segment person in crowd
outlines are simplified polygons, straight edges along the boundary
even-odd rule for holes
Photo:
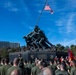
[[[9,62],[10,61],[6,58],[2,58],[1,60],[1,62],[0,66],[1,64],[0,69],[0,75],[76,75],[76,60],[72,60],[71,62],[67,61],[68,59],[63,60],[65,59],[62,57],[61,56],[61,61],[59,58],[52,60],[51,59],[49,65],[46,59],[46,61],[43,59],[39,60],[41,59],[36,58],[34,62],[33,60],[33,64],[30,59],[29,62],[29,64],[26,60],[24,63],[22,56],[21,58],[21,54],[19,57],[14,59],[13,64],[14,65],[10,65]]]
[[[56,55],[54,59],[55,60],[56,60],[57,62],[58,58]]]
[[[55,75],[56,65],[55,66],[53,59],[52,61],[51,59],[50,64],[48,67],[51,69],[52,69],[53,75]]]
[[[61,61],[60,63],[60,60],[57,60],[57,65],[60,65]]]
[[[19,60],[18,58],[15,58],[13,62],[13,66],[8,69],[6,73],[6,75],[23,75],[21,74],[21,70],[18,66]]]
[[[64,62],[66,63],[66,69],[69,75],[70,75],[70,73],[71,67],[69,62],[68,61]]]
[[[4,59],[4,64],[1,69],[1,75],[5,75],[7,71],[11,66],[10,64],[9,66],[9,59],[7,58]]]
[[[61,64],[64,60],[63,56],[61,56],[60,60]]]
[[[31,70],[31,75],[36,75],[37,73],[38,68],[38,64],[39,60],[36,60],[35,62],[36,66],[34,66]]]
[[[18,65],[21,71],[22,75],[26,75],[24,74],[28,73],[25,68],[24,64],[23,59],[19,59],[19,61]]]
[[[39,74],[40,73],[42,69],[41,61],[42,60],[38,61],[38,68],[36,74]]]
[[[70,75],[76,75],[76,60],[72,60],[71,63],[72,64],[71,71]]]
[[[32,67],[32,62],[33,61],[29,60],[27,66],[27,67],[31,69]]]
[[[1,56],[0,59],[0,68],[2,66],[1,63]]]
[[[25,60],[24,63],[24,67],[26,68],[28,64],[27,65],[27,60]]]
[[[25,74],[27,75],[31,75],[31,71],[32,65],[31,67],[32,62],[30,60],[28,64],[28,62],[27,59],[24,64],[25,70]]]
[[[4,58],[2,58],[1,61],[1,65],[4,65]]]
[[[47,67],[42,70],[41,71],[38,75],[53,75],[52,72],[53,71],[49,68]]]
[[[55,71],[55,75],[56,75],[56,72],[57,74],[60,70],[60,63],[59,65],[58,63],[57,68]]]
[[[1,75],[1,70],[4,65],[4,58],[2,58],[1,61],[0,71],[0,75]]]
[[[41,61],[40,64],[40,68],[41,70],[39,74],[37,75],[53,75],[52,69],[49,68],[46,62],[47,61]]]
[[[55,74],[56,75],[68,75],[68,73],[65,69],[66,67],[64,63],[61,63],[60,67],[60,71]]]

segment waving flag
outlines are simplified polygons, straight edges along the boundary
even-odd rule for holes
[[[53,10],[51,9],[49,5],[46,5],[44,9],[44,10],[52,12],[50,13],[53,14]]]
[[[44,10],[48,10],[46,11],[51,10],[50,6],[48,5],[46,5],[44,9]]]
[[[71,50],[69,48],[68,50],[68,57],[69,61],[73,60],[74,58],[74,56]]]

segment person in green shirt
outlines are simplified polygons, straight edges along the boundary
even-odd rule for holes
[[[41,71],[40,67],[39,69],[38,67],[36,74],[38,75]]]
[[[36,75],[37,73],[38,68],[39,69],[38,65],[39,66],[38,62],[40,61],[37,61],[35,62],[36,66],[34,66],[31,70],[31,75]]]
[[[21,74],[21,70],[18,66],[19,60],[18,58],[15,58],[13,62],[13,66],[8,69],[6,73],[6,75],[23,75]]]
[[[1,69],[3,68],[4,64],[4,58],[2,58],[1,61],[0,71],[0,75],[1,75]]]
[[[36,66],[32,68],[31,73],[32,75],[36,75],[37,69],[38,71],[38,66],[36,64]]]
[[[24,67],[26,68],[28,66],[27,61],[26,59],[24,62]]]
[[[1,56],[0,59],[0,68],[2,66],[1,63]]]
[[[70,73],[71,67],[69,62],[67,60],[66,62],[66,69],[69,75],[70,75]]]
[[[25,60],[24,65],[25,70],[26,74],[25,72],[26,75],[31,75],[31,67],[27,65],[29,65],[27,61],[28,60]]]
[[[65,67],[66,67],[64,63],[61,63],[60,67],[60,71],[59,71],[54,75],[68,75],[68,73],[65,69]]]
[[[34,63],[31,64],[33,69],[34,65],[35,66],[37,65]]]
[[[52,59],[50,62],[50,65],[48,66],[51,70],[52,68],[53,75],[55,75],[56,65],[54,65],[54,61]]]
[[[27,64],[27,67],[31,69],[32,69],[32,61],[30,59]]]
[[[45,60],[42,60],[38,62],[39,66],[38,65],[39,68],[37,70],[36,75],[40,75],[39,74],[41,75],[41,72],[47,67],[49,69],[47,66],[47,64]]]
[[[11,66],[10,64],[9,66],[9,61],[6,57],[6,59],[4,59],[4,64],[1,69],[1,75],[5,75],[7,71]]]
[[[47,67],[42,70],[41,71],[38,75],[53,75],[52,72],[53,71],[49,68]]]
[[[55,75],[56,75],[56,72],[57,74],[60,70],[60,65],[57,65],[57,69],[55,71]]]
[[[4,58],[2,58],[1,60],[1,64],[3,67],[4,63]]]
[[[72,60],[74,61],[71,61],[72,66],[71,70],[70,75],[76,75],[76,60]]]

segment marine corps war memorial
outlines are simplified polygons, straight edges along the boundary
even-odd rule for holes
[[[62,55],[64,58],[69,55],[67,54],[69,53],[63,52],[58,52],[56,49],[55,45],[54,45],[51,43],[49,41],[44,32],[45,31],[43,31],[39,28],[40,27],[36,25],[33,30],[32,32],[31,30],[31,32],[22,38],[25,40],[26,44],[27,50],[19,52],[10,53],[9,56],[10,61],[12,61],[16,56],[17,58],[20,53],[21,55],[22,56],[24,60],[30,60],[34,61],[36,59],[34,58],[44,59],[48,61],[51,59],[54,59],[56,56],[60,58]]]

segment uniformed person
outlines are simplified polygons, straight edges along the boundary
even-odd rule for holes
[[[56,72],[57,74],[60,70],[60,65],[57,65],[57,69],[55,71],[55,75],[56,75]]]
[[[39,65],[40,63],[39,68],[37,71],[37,75],[39,74],[40,75],[42,71],[43,71],[46,66],[47,68],[47,64],[46,61],[42,59],[43,60],[39,61]]]
[[[36,66],[34,66],[31,70],[31,75],[36,75],[37,74],[38,66],[38,60],[35,62]]]
[[[72,60],[74,61],[71,61],[72,65],[71,71],[70,75],[76,75],[76,60]]]
[[[71,67],[69,62],[67,60],[66,62],[66,69],[68,73],[69,75],[70,73]]]
[[[4,64],[4,58],[2,58],[1,61],[0,71],[0,75],[1,75],[1,69],[3,68]]]
[[[0,68],[2,66],[1,63],[1,56],[0,59]]]
[[[9,66],[9,61],[6,57],[4,60],[4,64],[1,69],[1,75],[6,75],[7,70],[12,66],[10,64]]]
[[[66,67],[64,63],[63,62],[60,66],[60,71],[55,74],[58,75],[68,75],[68,73],[65,69],[65,67]]]
[[[51,70],[52,68],[53,75],[55,75],[56,65],[54,65],[54,61],[52,59],[50,62],[50,65],[48,66]]]
[[[47,67],[43,69],[38,75],[53,75],[52,72],[53,71],[49,68]]]
[[[6,73],[6,75],[21,75],[21,71],[19,67],[18,68],[19,59],[17,58],[15,58],[13,62],[13,66],[8,69]]]

